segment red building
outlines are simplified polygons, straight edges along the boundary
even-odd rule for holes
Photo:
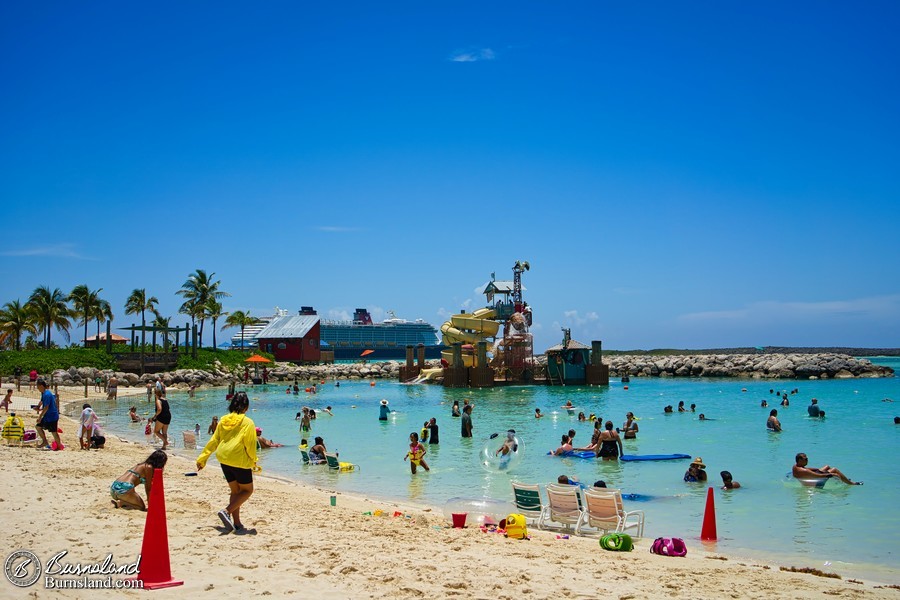
[[[318,315],[278,316],[255,336],[260,350],[274,354],[276,361],[287,361],[297,363],[316,363],[320,361],[320,321]]]

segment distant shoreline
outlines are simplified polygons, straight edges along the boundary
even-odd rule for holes
[[[716,354],[818,354],[823,353],[840,354],[858,357],[891,356],[900,356],[900,348],[866,348],[844,347],[796,347],[762,346],[755,347],[712,348],[706,349],[668,349],[664,348],[645,350],[623,350],[603,349],[604,355],[635,355],[658,356],[678,356]]]

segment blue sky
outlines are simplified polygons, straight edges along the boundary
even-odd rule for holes
[[[895,346],[900,338],[900,278],[897,274],[900,113],[900,4],[816,2],[780,3],[663,2],[487,3],[173,3],[145,6],[116,3],[5,3],[0,9],[0,186],[6,234],[0,242],[0,302],[26,298],[37,285],[102,288],[124,326],[124,298],[137,286],[160,298],[162,313],[173,316],[181,302],[174,292],[197,267],[215,272],[231,295],[224,308],[262,314],[313,304],[325,316],[350,315],[356,305],[440,324],[448,314],[483,302],[473,291],[494,272],[506,279],[515,260],[529,260],[526,300],[534,306],[536,351],[559,341],[564,325],[580,340],[602,339],[608,348],[816,345]]]

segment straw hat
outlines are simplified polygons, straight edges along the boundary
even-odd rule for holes
[[[380,402],[380,404],[385,406],[388,405],[388,400],[384,399],[383,398]]]
[[[692,466],[695,465],[702,469],[706,469],[706,465],[703,462],[701,457],[696,457],[691,464]]]

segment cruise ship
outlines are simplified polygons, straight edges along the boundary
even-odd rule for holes
[[[389,317],[380,323],[374,323],[369,312],[364,308],[357,308],[351,321],[321,320],[321,349],[333,350],[335,360],[359,359],[365,351],[366,359],[404,359],[406,355],[406,346],[424,344],[426,358],[439,358],[442,347],[438,340],[436,329],[430,324],[421,319],[410,321],[396,317],[392,311],[388,311]],[[316,314],[310,307],[302,307],[300,314]]]
[[[352,320],[320,320],[320,345],[323,350],[333,350],[335,360],[353,360],[363,358],[374,360],[401,360],[405,358],[407,345],[417,346],[422,343],[425,348],[426,358],[440,358],[442,347],[439,341],[435,327],[421,319],[410,321],[396,317],[392,311],[388,311],[389,317],[380,323],[373,322],[371,315],[365,308],[356,308]],[[260,318],[259,324],[246,327],[244,333],[244,348],[252,348],[258,345],[256,335],[266,327],[275,318],[289,315],[288,311],[276,308],[273,316]],[[299,315],[317,315],[316,311],[311,307],[301,307]],[[240,347],[240,332],[231,338],[232,347]]]

